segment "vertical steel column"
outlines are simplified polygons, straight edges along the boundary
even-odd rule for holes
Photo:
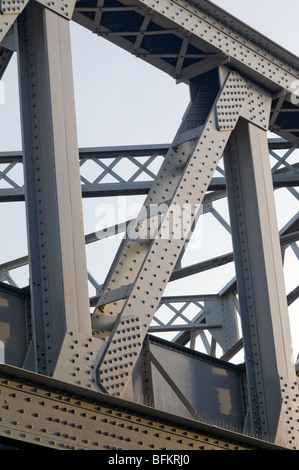
[[[91,333],[83,223],[78,151],[73,84],[69,21],[35,2],[30,2],[18,20],[19,48],[18,48],[24,160],[25,184],[25,194],[27,215],[31,294],[35,358],[36,363],[33,367],[39,372],[48,375],[52,374],[58,357],[66,329],[76,330],[87,334]]]
[[[225,163],[228,195],[240,306],[250,401],[249,406],[250,412],[248,417],[247,430],[264,439],[276,438],[279,420],[282,408],[281,378],[295,379],[295,369],[291,359],[292,351],[286,295],[283,275],[281,254],[267,142],[267,133],[250,122],[240,119],[232,136],[225,157]]]

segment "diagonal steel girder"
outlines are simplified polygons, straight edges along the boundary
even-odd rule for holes
[[[20,14],[24,9],[30,0],[16,0],[12,2],[9,0],[0,0],[0,42],[4,39],[6,35],[17,19]],[[75,5],[75,0],[66,1],[62,0],[54,0],[53,2],[49,2],[45,0],[35,0],[41,4],[45,7],[55,12],[65,18],[71,20],[73,13]]]
[[[220,91],[207,98],[207,90],[216,79],[218,72],[213,71],[204,78],[186,113],[181,126],[167,155],[155,182],[134,225],[130,227],[103,286],[103,290],[92,318],[94,332],[106,337],[107,342],[106,349],[99,366],[99,382],[109,394],[120,396],[124,393],[126,386],[142,347],[142,343],[171,274],[189,233],[191,225],[196,218],[214,171],[240,116],[265,130],[267,130],[271,100],[268,94],[235,72],[225,71]],[[189,219],[184,225],[180,223],[190,208]],[[160,223],[156,221],[160,212],[161,218]],[[199,117],[201,105],[204,109]],[[152,207],[156,207],[156,213],[152,212]],[[175,225],[180,224],[179,233]]]

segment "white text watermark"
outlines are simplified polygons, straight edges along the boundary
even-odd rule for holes
[[[96,209],[95,214],[98,219],[95,229],[96,235],[99,239],[105,237],[105,232],[109,236],[115,236],[119,239],[125,238],[137,241],[149,241],[156,238],[170,240],[178,240],[188,242],[188,249],[198,249],[202,246],[203,240],[203,220],[200,216],[203,212],[203,207],[199,204],[170,204],[166,203],[152,204],[147,207],[140,204],[130,204],[124,199],[120,198],[116,204],[104,203],[98,205]],[[119,220],[124,220],[125,217],[126,223],[119,224]]]

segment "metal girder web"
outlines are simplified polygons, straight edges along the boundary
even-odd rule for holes
[[[142,347],[143,341],[167,283],[172,273],[190,230],[190,225],[196,216],[208,187],[209,182],[240,115],[266,130],[270,107],[270,99],[265,92],[258,89],[235,72],[231,72],[215,98],[211,95],[207,101],[205,84],[215,78],[215,71],[199,80],[197,92],[187,111],[182,124],[144,205],[145,209],[135,221],[135,232],[129,231],[118,253],[113,266],[104,284],[104,288],[92,320],[94,329],[100,331],[111,329],[106,352],[99,367],[99,382],[111,394],[119,396],[123,393]],[[147,220],[144,214],[154,205],[163,204],[164,213],[159,224],[155,215],[151,216],[151,222],[142,227],[142,223]],[[179,232],[175,230],[176,224],[182,221],[186,207],[191,208],[188,221],[189,227],[181,225]]]

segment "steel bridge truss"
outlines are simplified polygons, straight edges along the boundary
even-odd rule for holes
[[[184,2],[180,0],[81,0],[73,2],[33,0],[9,2],[0,3],[0,74],[1,78],[15,50],[19,66],[23,151],[0,153],[0,202],[25,201],[27,223],[28,255],[0,265],[0,337],[5,349],[5,363],[0,366],[1,393],[0,434],[3,445],[72,449],[247,449],[298,448],[298,385],[292,347],[288,307],[298,300],[299,286],[286,293],[283,266],[285,250],[292,250],[298,261],[299,218],[298,211],[279,232],[274,194],[282,188],[298,201],[298,96],[294,85],[299,76],[299,60],[206,0]],[[188,85],[190,90],[190,102],[172,144],[152,146],[78,149],[75,116],[69,23],[71,19]],[[138,217],[84,235],[82,198],[132,195],[144,197]],[[232,251],[186,266],[183,258],[198,222],[208,213],[231,238]],[[219,292],[169,296],[165,291],[170,283],[226,265],[234,265],[235,275]],[[101,269],[101,241],[121,232],[122,238],[103,284],[89,270],[85,252],[90,244],[98,246],[98,265]],[[21,287],[14,282],[12,271],[28,265],[29,286]],[[228,202],[229,222],[216,207],[219,200]],[[245,361],[238,365],[230,361],[242,349]],[[198,351],[197,338],[201,339],[205,352]],[[280,138],[268,139],[268,131],[275,132]],[[161,333],[172,336],[162,340]]]

